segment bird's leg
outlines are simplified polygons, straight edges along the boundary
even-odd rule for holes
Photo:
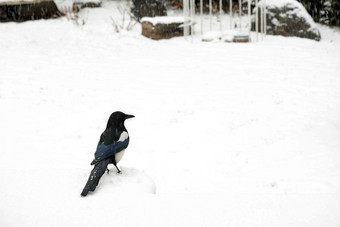
[[[117,169],[119,175],[121,172],[121,171],[117,166],[115,163],[116,170]]]
[[[119,168],[118,169],[116,161],[117,160],[113,159],[113,163],[116,168],[118,172],[119,175],[121,172]]]

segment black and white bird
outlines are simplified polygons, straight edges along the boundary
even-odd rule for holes
[[[134,117],[133,115],[129,115],[119,111],[112,113],[108,121],[105,131],[101,135],[97,147],[95,154],[95,159],[91,163],[94,167],[84,188],[80,196],[86,196],[89,191],[94,191],[99,182],[100,179],[107,169],[108,164],[112,163],[117,169],[119,174],[121,172],[117,166],[117,164],[122,158],[129,143],[129,135],[124,125],[125,120]]]

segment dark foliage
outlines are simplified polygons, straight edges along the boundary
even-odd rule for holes
[[[324,24],[340,26],[340,0],[297,0],[303,4],[309,13],[313,18],[316,22],[324,23]]]
[[[0,4],[0,22],[5,22],[12,21],[21,22],[29,20],[46,19],[56,17],[61,14],[58,9],[53,0],[49,1],[33,2],[20,2],[16,3],[16,2],[9,4],[6,3]]]
[[[167,14],[166,9],[166,5],[164,0],[132,0],[133,5],[131,9],[132,14],[136,17],[137,20],[139,20],[143,17],[149,17],[162,16],[166,16]]]

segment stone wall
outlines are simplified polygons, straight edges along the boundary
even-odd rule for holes
[[[149,22],[142,22],[142,35],[149,38],[156,40],[165,39],[169,39],[175,37],[183,36],[184,34],[183,23],[177,23],[163,24],[159,23],[155,25]]]
[[[58,9],[53,0],[31,0],[33,1],[8,2],[4,2],[0,3],[0,22],[4,22],[13,21],[21,22],[29,20],[46,19],[60,16],[61,14]]]

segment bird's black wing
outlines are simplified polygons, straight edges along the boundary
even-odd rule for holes
[[[91,163],[91,165],[94,165],[100,162],[100,161],[110,157],[123,150],[126,149],[129,143],[129,136],[126,140],[122,141],[118,141],[122,132],[120,132],[116,129],[111,128],[107,128],[101,135],[100,140],[99,140],[95,154],[94,153],[95,158]]]
[[[104,143],[105,145],[109,145],[118,141],[120,136],[121,132],[118,131],[117,128],[107,128],[101,135],[99,142],[100,143]]]
[[[94,165],[102,160],[103,160],[112,156],[127,148],[129,143],[129,136],[126,140],[122,141],[115,142],[111,144],[107,145],[106,145],[103,143],[99,142],[95,153],[95,158],[91,163],[91,165]]]

